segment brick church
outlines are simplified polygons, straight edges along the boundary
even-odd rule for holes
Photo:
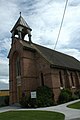
[[[45,47],[37,44],[33,43],[31,39],[31,32],[32,30],[21,15],[20,16],[18,20],[11,31],[12,35],[12,39],[11,48],[9,52],[8,59],[9,57],[9,78],[10,96],[10,104],[18,103],[23,93],[27,94],[26,95],[32,92],[32,91],[36,91],[36,89],[37,87],[46,85],[47,86],[53,90],[55,102],[57,100],[60,93],[60,90],[64,88],[68,88],[73,92],[78,89],[80,88],[80,61],[79,61],[73,57],[59,52]],[[28,40],[24,40],[24,39],[26,35],[28,36]]]

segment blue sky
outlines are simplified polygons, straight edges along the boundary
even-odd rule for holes
[[[19,12],[21,11],[23,17],[32,29],[32,41],[38,44],[40,44],[53,49],[56,41],[60,25],[63,13],[65,2],[65,0],[7,0],[9,1],[4,0],[0,0],[0,89],[6,89],[8,88],[9,76],[9,65],[7,57],[8,54],[11,46],[11,35],[10,31],[19,17]],[[73,56],[79,60],[80,60],[80,0],[69,0],[62,28],[60,36],[56,49],[57,50],[62,52]]]

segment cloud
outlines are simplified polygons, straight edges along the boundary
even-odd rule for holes
[[[9,75],[8,64],[2,63],[0,66],[0,75],[4,77],[4,76],[8,76]]]
[[[70,48],[74,49],[75,47],[75,49],[80,51],[80,27],[78,27],[72,32],[71,36],[71,40],[69,44]],[[75,35],[75,33],[76,33],[76,34]],[[74,44],[73,45],[73,43],[74,43]]]
[[[9,67],[7,59],[5,59],[5,60],[0,58],[0,82],[3,81],[1,82],[9,83]],[[0,85],[1,87],[1,83]]]
[[[11,46],[11,36],[10,31],[13,27],[19,16],[19,13],[21,10],[22,14],[22,15],[32,29],[32,41],[38,44],[40,44],[50,48],[54,49],[54,45],[57,39],[57,37],[59,30],[60,25],[62,18],[64,8],[65,4],[65,0],[42,0],[43,1],[37,0],[12,0],[4,1],[6,0],[1,0],[0,3],[0,81],[4,81],[4,82],[8,81],[9,72],[8,68],[9,69],[7,56],[9,52],[9,50]],[[75,57],[79,60],[80,60],[80,39],[79,41],[80,35],[80,12],[80,0],[75,0],[77,1],[71,0],[70,0],[67,7],[65,16],[61,32],[58,43],[56,49],[57,50],[71,55]]]
[[[9,89],[9,84],[2,81],[0,81],[0,90],[4,90]]]
[[[9,69],[8,60],[4,58],[5,59],[1,58],[0,59],[0,82],[2,82],[2,81],[6,83],[10,82],[9,81]],[[1,87],[1,83],[0,85]]]
[[[80,60],[80,51],[77,49],[67,48],[69,49],[65,48],[63,49],[59,49],[59,51],[60,51],[71,56],[72,56],[77,59]]]
[[[1,88],[6,89],[4,88],[8,89],[9,77],[9,65],[7,57],[10,47],[11,42],[10,35],[11,37],[9,30],[10,32],[12,25],[13,27],[13,21],[14,23],[16,16],[15,18],[16,14],[17,10],[18,12],[18,7],[16,3],[12,1],[12,3],[10,0],[6,1],[5,0],[1,0],[0,3],[0,89],[3,89]]]
[[[74,7],[80,5],[80,0],[75,0],[77,1],[71,0],[69,4],[70,6]]]
[[[8,60],[6,59],[1,59],[0,57],[0,89],[9,89],[9,71]]]

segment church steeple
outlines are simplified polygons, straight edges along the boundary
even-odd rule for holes
[[[12,38],[16,37],[16,34],[18,38],[24,40],[25,35],[29,34],[28,35],[30,43],[31,41],[31,32],[32,30],[29,26],[21,15],[21,13],[20,11],[20,16],[16,23],[12,29],[11,31],[12,35]]]

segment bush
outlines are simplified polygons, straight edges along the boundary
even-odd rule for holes
[[[71,91],[67,89],[63,89],[62,91],[61,89],[61,92],[59,96],[58,103],[60,104],[65,103],[71,101],[72,97],[72,95]]]
[[[29,106],[28,107],[35,108],[39,107],[37,105],[37,100],[38,99],[34,98],[29,97]]]
[[[80,90],[77,90],[74,94],[80,99]]]
[[[9,104],[9,96],[0,96],[0,106],[8,106]]]
[[[45,107],[53,105],[54,101],[53,103],[53,94],[51,89],[46,86],[41,87],[37,88],[36,92],[37,94],[37,98],[33,98],[32,100],[31,96],[22,96],[21,100],[20,101],[21,106],[25,108],[32,108],[41,107]]]
[[[76,100],[80,98],[75,94],[73,96],[72,94],[72,99],[70,100]]]
[[[9,104],[9,96],[5,96],[4,102],[6,103],[4,104],[8,106]]]
[[[50,106],[54,104],[53,98],[54,98],[52,90],[48,87],[46,86],[41,86],[43,87],[39,87],[37,90],[37,106],[40,107],[45,107]]]
[[[19,102],[21,105],[21,107],[26,108],[28,107],[29,99],[27,96],[22,96],[20,102]]]

